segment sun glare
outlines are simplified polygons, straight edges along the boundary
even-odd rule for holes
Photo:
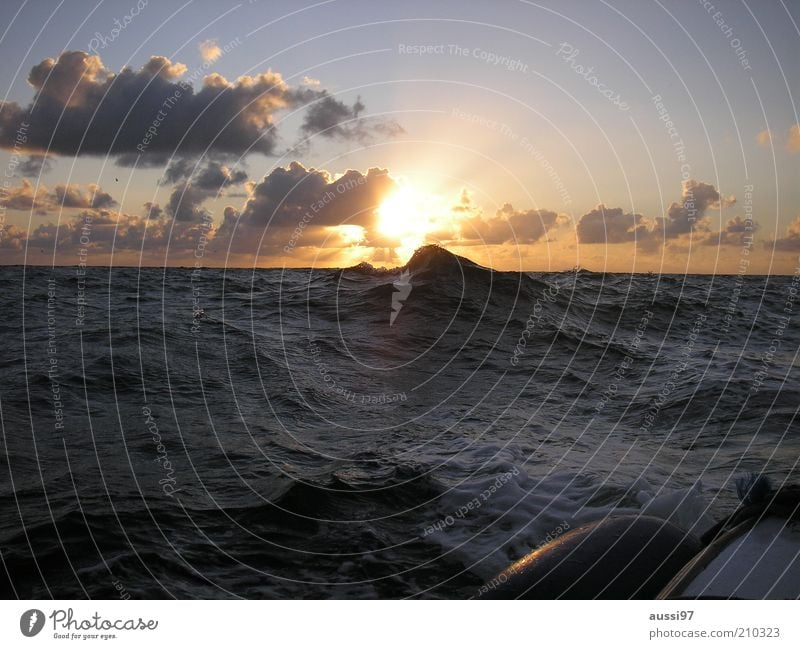
[[[404,184],[385,199],[378,209],[379,220],[378,227],[381,233],[395,242],[394,248],[398,255],[404,258],[410,257],[416,249],[425,244],[429,234],[441,229],[446,213],[434,195],[422,193],[410,185]]]
[[[365,231],[364,227],[357,225],[344,224],[335,227],[336,234],[340,237],[343,243],[352,246],[358,244],[364,240],[365,235]]]

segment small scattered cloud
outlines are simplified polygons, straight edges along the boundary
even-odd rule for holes
[[[705,236],[701,236],[699,242],[703,245],[721,246],[730,245],[739,247],[752,242],[755,231],[759,229],[759,225],[751,219],[743,218],[738,215],[727,221],[724,228],[718,232],[707,232]]]
[[[644,249],[653,249],[671,240],[677,239],[696,231],[704,233],[710,232],[705,215],[709,209],[719,209],[732,206],[737,200],[733,197],[726,197],[720,194],[713,185],[690,179],[682,183],[682,196],[680,201],[671,203],[665,216],[660,216],[650,220],[639,214],[626,212],[620,207],[611,208],[601,205],[582,216],[578,222],[576,230],[579,243],[586,244],[635,242]]]
[[[219,45],[217,39],[209,39],[201,42],[198,46],[202,60],[207,63],[210,63],[215,61],[221,57],[223,53],[222,49]]]
[[[35,185],[30,180],[23,178],[20,185],[7,188],[0,197],[0,206],[10,210],[33,211],[42,215],[65,208],[91,208],[96,209],[112,207],[116,202],[112,196],[95,184],[90,184],[85,187],[74,184],[60,184],[50,190],[43,184]]]
[[[34,154],[29,156],[20,163],[19,169],[24,176],[37,177],[46,174],[52,170],[52,165],[46,155]]]
[[[197,160],[185,158],[181,159],[174,159],[165,170],[161,184],[172,184],[190,179],[195,188],[216,192],[228,187],[242,184],[248,180],[248,174],[243,170],[232,169],[222,162],[209,160],[202,167]]]
[[[194,177],[193,183],[200,188],[211,191],[219,191],[226,187],[242,184],[247,181],[248,177],[247,173],[242,170],[235,170],[230,168],[224,164],[215,162],[208,162],[204,168]]]
[[[556,212],[548,210],[516,210],[509,202],[496,212],[494,217],[485,220],[480,214],[465,218],[461,221],[461,237],[465,242],[476,241],[487,245],[508,243],[523,244],[533,244],[544,238],[550,229],[556,226],[559,221],[559,216]],[[463,212],[466,207],[463,194],[461,203],[455,207]]]
[[[65,184],[67,185],[56,185],[53,191],[52,196],[57,207],[72,208],[89,208],[98,209],[110,207],[117,203],[110,194],[101,190],[99,186],[95,184],[90,184],[87,188],[83,189],[77,185]]]
[[[764,129],[757,134],[755,139],[758,145],[762,147],[767,148],[771,146],[772,140],[772,132],[768,129]]]
[[[786,143],[786,149],[792,154],[796,154],[800,152],[800,123],[791,125]]]
[[[19,251],[27,248],[47,250],[51,255],[54,250],[62,264],[74,260],[81,249],[88,251],[88,258],[100,262],[110,254],[120,251],[142,251],[153,254],[155,258],[163,257],[169,252],[188,254],[195,248],[200,236],[206,236],[214,230],[207,223],[172,221],[166,218],[150,218],[146,216],[102,210],[87,209],[57,224],[51,223],[42,224],[23,236],[20,231],[13,231],[3,238],[0,248]],[[89,235],[85,235],[84,224],[90,224]]]
[[[187,179],[195,172],[197,163],[195,159],[191,158],[174,158],[169,163],[164,172],[164,174],[159,183],[163,185],[171,185],[179,181]]]
[[[785,251],[796,252],[800,251],[800,217],[799,217],[789,224],[785,235],[772,241],[765,242],[765,247],[781,251]]]
[[[27,237],[27,231],[10,223],[0,224],[0,250],[17,252],[23,250]]]
[[[302,130],[308,137],[319,136],[331,139],[366,141],[379,135],[387,137],[394,137],[405,132],[397,123],[391,120],[367,119],[360,116],[365,109],[360,97],[350,106],[322,91],[322,96],[310,105],[303,122]]]

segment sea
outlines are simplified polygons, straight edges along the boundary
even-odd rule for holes
[[[695,534],[737,508],[736,479],[763,473],[777,486],[799,481],[800,276],[602,274],[578,269],[551,273],[497,272],[435,246],[426,246],[401,268],[285,269],[1,267],[0,502],[0,595],[31,598],[468,598],[508,564],[579,525],[619,513],[658,515]]]

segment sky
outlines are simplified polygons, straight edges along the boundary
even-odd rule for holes
[[[612,272],[792,274],[800,267],[800,70],[800,2],[709,0],[402,2],[335,0],[312,2],[111,1],[4,2],[0,6],[0,168],[0,264],[278,267],[347,266],[363,262],[389,267],[404,264],[417,246],[436,242],[479,263],[503,270],[558,271],[575,267]]]

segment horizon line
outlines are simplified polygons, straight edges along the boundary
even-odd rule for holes
[[[123,269],[158,269],[221,270],[324,270],[333,271],[351,269],[355,266],[340,267],[336,266],[209,266],[175,265],[134,265],[126,264],[112,265],[88,264],[84,266],[77,264],[5,264],[0,261],[0,268],[83,268],[106,269],[118,268]],[[580,267],[576,271],[596,274],[619,275],[636,275],[678,276],[741,277],[793,277],[797,273],[743,273],[721,272],[715,273],[703,272],[682,273],[678,272],[638,271],[601,271]],[[493,272],[506,273],[529,273],[552,274],[574,273],[577,269],[573,268],[558,270],[500,270],[489,267],[483,267]],[[378,270],[394,271],[402,269],[405,265],[392,267],[372,267]]]

